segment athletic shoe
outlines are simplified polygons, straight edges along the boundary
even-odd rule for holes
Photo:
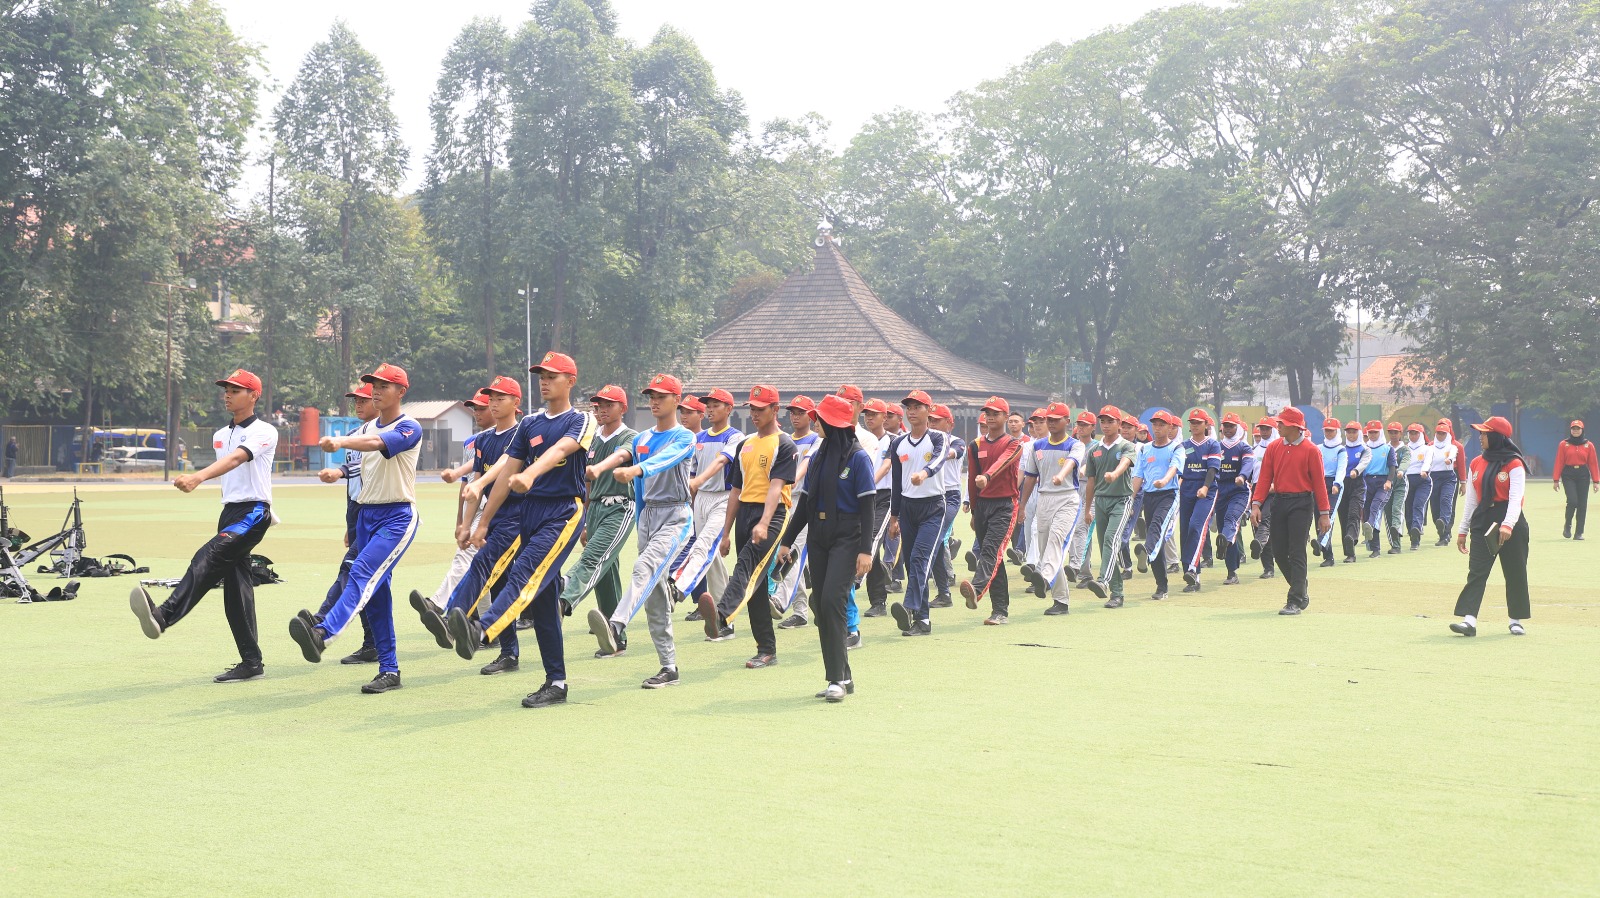
[[[1023,577],[1031,582],[1033,574],[1037,572],[1036,566],[1030,562],[1024,562],[1019,567],[1019,572]]]
[[[1343,559],[1343,563],[1348,564],[1356,563],[1357,559],[1354,555],[1346,555]]]
[[[1476,627],[1463,621],[1460,621],[1449,624],[1449,629],[1453,632],[1461,636],[1472,637],[1476,635]]]
[[[1275,569],[1265,569],[1258,577],[1259,580],[1272,579],[1276,577]]]
[[[1449,545],[1449,538],[1446,536],[1442,536],[1433,544],[1437,547]]]
[[[806,626],[808,622],[807,618],[799,614],[795,614],[782,621],[779,625],[779,629],[794,629]]]
[[[1169,562],[1167,572],[1170,574],[1174,574],[1178,573],[1183,569],[1179,562]]]
[[[1228,552],[1228,543],[1220,531],[1217,535],[1215,545],[1215,553],[1217,557],[1222,557]]]
[[[947,543],[949,555],[952,560],[961,552],[962,541],[952,537]]]
[[[971,581],[967,579],[963,579],[959,585],[959,589],[964,598],[967,609],[976,610],[978,606],[978,596],[974,586]]]
[[[884,616],[889,613],[887,607],[882,603],[871,604],[867,611],[862,614],[863,617],[872,618],[876,618]]]
[[[1124,601],[1124,597],[1120,596],[1113,596],[1106,601],[1103,607],[1110,609],[1114,609],[1123,607]]]
[[[308,625],[305,619],[298,616],[290,620],[289,631],[292,639],[299,645],[306,660],[312,663],[319,663],[325,648],[325,638],[322,634],[321,628]]]
[[[149,639],[158,639],[164,629],[159,611],[151,599],[147,590],[142,586],[134,586],[130,593],[130,606],[133,612],[139,620],[142,631]]]
[[[1398,554],[1402,554],[1402,550],[1400,546],[1397,545],[1393,545],[1387,550],[1387,554],[1394,555]]]
[[[688,613],[684,619],[687,622],[697,622],[702,620],[698,608],[696,608]]]
[[[917,621],[912,624],[911,629],[902,633],[903,636],[912,637],[927,636],[931,634],[931,624],[926,621]]]
[[[774,666],[777,662],[777,657],[773,654],[758,653],[748,660],[745,665],[747,669],[759,669]]]
[[[1570,522],[1564,525],[1562,536],[1568,539],[1572,538],[1572,528]]]
[[[1575,534],[1574,541],[1584,541],[1585,537],[1583,533],[1580,532]]]
[[[671,577],[664,577],[662,582],[673,604],[675,605],[685,600],[687,597]]]
[[[618,627],[611,622],[604,613],[597,608],[592,608],[587,615],[587,620],[591,634],[596,637],[599,649],[596,657],[607,657],[617,655],[620,648],[618,636]]]
[[[1314,535],[1309,538],[1309,546],[1311,554],[1320,558],[1323,552],[1320,539]]]
[[[519,617],[513,624],[515,631],[526,631],[532,629],[534,625],[532,621]]]
[[[1006,559],[1015,565],[1019,565],[1025,562],[1026,557],[1023,552],[1014,547],[1008,547],[1005,553]]]
[[[850,695],[854,693],[853,681],[846,681],[842,683],[830,683],[824,690],[816,693],[816,698],[824,698],[830,701],[841,701],[845,695]],[[838,698],[829,698],[830,690],[838,690]]]
[[[1185,585],[1181,591],[1184,593],[1197,593],[1201,591],[1200,587],[1198,583],[1190,583]]]
[[[715,636],[708,636],[706,641],[715,642],[726,641],[733,638],[735,634],[735,630],[731,625],[724,625],[720,628]]]
[[[1414,549],[1420,542],[1422,532],[1420,528],[1411,528],[1407,531]]]
[[[886,587],[887,592],[897,594],[903,593],[904,589],[904,584],[902,580],[891,580]]]
[[[480,669],[480,675],[490,676],[508,672],[516,672],[519,668],[519,659],[513,656],[501,655],[494,660]]]
[[[847,693],[846,689],[838,683],[830,683],[823,692],[818,695],[830,703],[837,703],[843,701]]]
[[[1089,585],[1093,579],[1092,577],[1078,577],[1072,584],[1072,588],[1079,589],[1090,589]]]
[[[1007,614],[997,612],[992,614],[983,621],[984,625],[989,626],[996,626],[1005,625],[1009,623]]]
[[[1149,567],[1149,555],[1147,546],[1143,543],[1137,543],[1132,550],[1138,572],[1142,574],[1147,572]]]
[[[1056,600],[1044,613],[1045,616],[1054,616],[1067,615],[1069,612],[1069,604]]]
[[[847,633],[845,641],[846,650],[852,650],[858,648],[862,645],[862,634],[858,631]]]
[[[1331,555],[1323,560],[1318,566],[1322,568],[1334,567],[1335,563]]]
[[[1513,622],[1509,624],[1509,632],[1515,636],[1521,636],[1525,635],[1525,630],[1523,626],[1520,622]]]
[[[1037,598],[1043,599],[1047,597],[1049,593],[1049,584],[1036,571],[1031,586],[1031,590]]]
[[[417,591],[413,590],[411,594],[411,605],[419,614],[422,624],[434,637],[439,647],[445,649],[453,649],[453,645],[443,618],[437,609]]]
[[[1376,559],[1381,557],[1383,553],[1380,549],[1371,549],[1368,555],[1369,559]]]
[[[1236,574],[1229,574],[1223,582],[1223,585],[1240,585],[1240,580]]]
[[[1291,602],[1287,604],[1277,612],[1282,616],[1295,616],[1301,614],[1302,610],[1299,606]]]
[[[521,703],[524,708],[537,708],[566,703],[568,696],[568,688],[564,686],[558,686],[547,680],[538,690],[525,697]]]
[[[1198,586],[1199,581],[1198,572],[1185,570],[1183,575],[1183,579],[1186,584],[1190,586]],[[1185,591],[1190,591],[1186,589]]]
[[[1362,529],[1363,538],[1370,543],[1374,539],[1375,529],[1369,522],[1363,522]]]
[[[383,672],[367,684],[363,685],[360,690],[363,694],[378,694],[402,688],[401,678],[399,672]]]
[[[476,652],[484,635],[484,629],[478,621],[468,618],[461,608],[454,608],[450,612],[446,622],[456,653],[465,660],[471,660]]]
[[[264,674],[264,666],[259,663],[243,661],[214,678],[215,683],[242,682],[262,678]]]
[[[1131,567],[1123,567],[1118,570],[1122,579],[1127,580],[1131,579],[1133,575],[1133,571]]]
[[[674,669],[663,667],[658,673],[642,681],[641,688],[648,689],[658,689],[679,684],[679,672]]]
[[[953,607],[953,602],[950,594],[942,594],[930,601],[929,608],[949,608]]]
[[[1261,557],[1263,547],[1258,539],[1252,538],[1249,543],[1249,554],[1251,559],[1255,560]]]
[[[379,659],[375,647],[367,646],[359,649],[355,652],[340,659],[340,664],[347,665],[377,663]]]
[[[1168,599],[1168,592],[1164,590],[1153,593],[1149,598],[1154,601],[1160,601]]]
[[[969,549],[964,554],[964,559],[969,572],[976,572],[977,568],[977,557],[974,552]]]
[[[697,605],[704,631],[708,639],[714,640],[719,636],[720,613],[710,593],[702,593],[698,600]]]
[[[1098,598],[1105,599],[1108,595],[1108,591],[1105,584],[1096,579],[1091,579],[1087,585],[1087,589]]]
[[[769,602],[771,619],[775,621],[782,621],[784,618],[784,609],[780,607],[779,600],[774,597],[769,597]]]
[[[912,623],[909,614],[903,605],[898,602],[894,602],[890,607],[890,612],[893,617],[898,628],[904,633],[908,633],[912,628]]]

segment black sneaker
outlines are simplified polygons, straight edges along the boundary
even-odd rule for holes
[[[537,708],[566,703],[568,696],[568,688],[564,686],[558,686],[547,680],[538,690],[525,697],[521,703],[524,708]]]
[[[1321,568],[1335,567],[1335,562],[1330,555],[1323,560],[1318,566]]]
[[[891,580],[886,587],[887,592],[895,594],[903,593],[904,589],[904,584],[902,580]]]
[[[1356,563],[1357,559],[1354,555],[1346,555],[1343,559],[1343,564],[1351,564]]]
[[[480,674],[488,676],[517,671],[519,667],[519,659],[513,656],[501,655],[494,660],[480,669]]]
[[[1309,540],[1309,547],[1312,555],[1319,557],[1323,554],[1323,549],[1319,538],[1312,536]]]
[[[1449,544],[1449,540],[1447,536],[1442,536],[1433,544],[1437,547],[1446,546]]]
[[[898,628],[904,633],[908,633],[912,627],[912,622],[906,609],[901,603],[895,602],[890,607],[890,612],[893,617]]]
[[[402,688],[401,678],[399,672],[382,672],[370,682],[362,686],[360,691],[365,694],[378,694]]]
[[[1420,543],[1422,532],[1421,528],[1410,528],[1408,534],[1413,548],[1416,548]]]
[[[1008,547],[1005,553],[1006,559],[1016,566],[1024,563],[1026,557],[1023,552],[1014,547]]]
[[[648,689],[658,689],[679,684],[679,672],[674,669],[663,667],[658,673],[642,681],[641,688]]]
[[[953,607],[952,597],[948,594],[944,594],[936,597],[928,603],[930,608],[949,608]]]
[[[969,549],[964,554],[964,560],[969,572],[976,572],[977,568],[977,557],[974,552]]]
[[[710,593],[703,593],[696,602],[705,634],[707,639],[715,641],[719,635],[719,626],[722,622],[720,612]]]
[[[351,665],[377,663],[379,659],[376,648],[371,646],[364,646],[355,652],[340,659],[340,663],[344,665]]]
[[[1154,601],[1160,601],[1168,599],[1168,591],[1163,590],[1153,593],[1149,598]]]
[[[238,664],[213,678],[215,683],[242,682],[262,678],[264,674],[264,667],[261,663],[242,661]]]
[[[1108,595],[1108,591],[1106,585],[1096,579],[1091,579],[1087,585],[1087,589],[1098,598],[1105,599]]]
[[[876,618],[885,616],[889,613],[886,605],[881,602],[876,604],[871,604],[868,610],[863,612],[862,616],[868,618]]]
[[[1229,545],[1222,533],[1218,532],[1215,544],[1215,556],[1222,557],[1226,555]]]
[[[1183,574],[1183,581],[1189,586],[1198,586],[1199,582],[1198,572],[1185,570]],[[1190,591],[1186,589],[1185,591]]]
[[[774,596],[769,596],[768,604],[771,620],[776,621],[783,621],[785,609],[780,606],[778,598]],[[775,582],[782,582],[775,580],[769,582],[769,589]]]
[[[1229,574],[1223,582],[1223,585],[1240,585],[1240,580],[1236,574]]]
[[[966,607],[972,610],[976,610],[978,606],[978,594],[972,582],[967,579],[963,579],[959,585],[959,590],[963,596]]]
[[[803,615],[795,614],[790,616],[779,624],[779,629],[794,629],[803,627],[807,625],[808,621]]]
[[[1383,553],[1380,549],[1371,549],[1368,555],[1369,559],[1376,559],[1381,557]]]
[[[433,635],[440,648],[449,649],[453,647],[444,619],[440,611],[432,603],[417,590],[412,590],[409,597],[411,606],[419,615],[420,620],[429,633]]]
[[[1572,527],[1570,522],[1564,525],[1562,536],[1568,539],[1572,538]]]
[[[1198,583],[1189,583],[1184,586],[1182,590],[1183,593],[1197,593],[1201,591],[1200,587]]]
[[[1249,543],[1249,555],[1252,560],[1258,560],[1261,556],[1263,547],[1258,539],[1252,538]]]
[[[735,635],[735,629],[729,624],[724,624],[718,631],[716,636],[712,637],[707,637],[706,641],[717,642],[731,640]]]
[[[1462,636],[1473,637],[1476,635],[1476,627],[1463,621],[1458,621],[1450,624],[1449,628],[1452,632]]]
[[[161,620],[159,611],[151,599],[147,590],[142,585],[133,587],[130,593],[130,606],[133,612],[139,620],[142,631],[149,639],[158,639],[164,629],[164,625]]]
[[[778,662],[775,654],[758,653],[748,660],[745,665],[747,669],[759,669],[773,666]]]
[[[1001,626],[1009,623],[1007,614],[999,612],[993,613],[982,622],[987,626]]]
[[[1105,602],[1103,607],[1110,609],[1122,608],[1124,604],[1124,596],[1113,596]]]
[[[479,622],[470,618],[459,608],[451,610],[445,621],[456,653],[465,660],[471,660],[479,646],[484,634],[483,628]]]
[[[1301,614],[1302,610],[1298,605],[1290,602],[1278,611],[1278,614],[1282,616],[1295,616]]]
[[[1167,571],[1170,574],[1174,574],[1179,573],[1182,569],[1181,564],[1175,561],[1169,563]]]
[[[1125,567],[1118,569],[1122,579],[1127,580],[1131,579],[1133,575],[1133,571],[1131,567]]]
[[[599,648],[595,657],[608,657],[616,655],[619,649],[618,628],[607,617],[604,613],[597,608],[592,608],[587,615],[587,620],[591,634],[596,637]]]
[[[519,617],[513,624],[515,631],[524,631],[531,630],[534,625],[532,621],[524,618]]]
[[[1044,613],[1045,616],[1054,616],[1067,615],[1069,612],[1069,605],[1060,601],[1054,601],[1050,607]]]
[[[289,622],[289,632],[292,639],[299,645],[306,660],[312,663],[319,663],[325,648],[325,635],[321,628],[309,625],[304,618],[297,616]]]
[[[1521,636],[1526,635],[1525,629],[1521,623],[1516,621],[1513,621],[1508,625],[1509,633],[1514,636]]]
[[[845,645],[847,650],[852,650],[858,648],[862,645],[862,637],[860,631],[858,630],[846,634]]]
[[[1148,547],[1143,543],[1138,543],[1133,547],[1132,552],[1138,572],[1142,574],[1147,572],[1149,567],[1149,558]]]
[[[915,621],[909,630],[903,632],[902,636],[913,637],[927,636],[931,634],[931,624],[927,621]]]
[[[1276,577],[1275,569],[1267,568],[1269,569],[1264,569],[1262,573],[1258,575],[1258,579],[1272,579]]]
[[[842,683],[834,683],[830,682],[829,686],[815,694],[815,697],[822,698],[832,701],[842,701],[845,695],[853,695],[854,691],[853,681],[845,681]],[[837,689],[837,698],[829,698],[829,694]]]
[[[1391,545],[1391,547],[1387,550],[1387,554],[1393,555],[1398,554],[1402,554],[1403,551],[1401,547],[1397,545]]]
[[[689,612],[684,619],[687,622],[697,622],[701,620],[699,609],[697,608]]]

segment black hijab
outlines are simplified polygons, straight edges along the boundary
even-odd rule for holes
[[[1473,533],[1483,534],[1494,523],[1504,519],[1504,509],[1494,509],[1493,492],[1497,477],[1509,462],[1522,459],[1520,450],[1510,438],[1493,431],[1483,434],[1484,450],[1482,454],[1485,463],[1478,502],[1469,525]]]
[[[814,509],[825,513],[837,511],[837,489],[840,476],[859,446],[854,426],[836,427],[819,420],[823,429],[823,442],[816,461],[818,477]]]
[[[1575,447],[1583,447],[1587,442],[1584,429],[1580,427],[1578,435],[1571,435],[1569,430],[1569,435],[1566,441]]]

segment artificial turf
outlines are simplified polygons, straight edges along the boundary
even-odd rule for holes
[[[353,642],[334,642],[323,665],[306,665],[286,634],[294,610],[318,604],[341,555],[342,489],[280,486],[275,527],[261,546],[287,582],[257,589],[266,679],[218,686],[209,677],[236,660],[217,593],[157,642],[144,638],[126,602],[134,577],[86,580],[76,602],[0,606],[1,895],[1081,895],[1593,895],[1600,891],[1600,585],[1600,541],[1561,540],[1559,499],[1546,489],[1531,491],[1533,616],[1522,639],[1506,634],[1500,576],[1493,577],[1476,640],[1445,630],[1466,563],[1452,546],[1312,572],[1310,614],[1282,619],[1283,579],[1223,586],[1214,568],[1202,593],[1149,602],[1150,578],[1135,577],[1125,609],[1109,611],[1078,590],[1070,616],[1048,619],[1014,573],[1012,625],[989,628],[962,606],[936,613],[931,639],[901,640],[889,619],[864,620],[865,646],[850,655],[859,691],[840,706],[811,697],[824,684],[814,630],[779,631],[779,666],[746,671],[749,636],[711,645],[678,611],[682,686],[650,693],[637,687],[657,666],[641,616],[627,656],[598,661],[580,612],[566,624],[571,705],[530,712],[518,704],[543,679],[531,638],[519,673],[490,678],[434,644],[402,599],[411,587],[431,593],[451,555],[448,487],[423,487],[424,529],[396,573],[403,690],[382,696],[357,694],[374,669],[332,664]],[[84,491],[90,555],[125,552],[173,577],[215,526],[216,491],[184,496],[169,488],[94,488]],[[68,487],[8,487],[14,522],[38,536],[54,529],[66,507]]]

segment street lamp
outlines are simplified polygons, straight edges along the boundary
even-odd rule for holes
[[[531,369],[532,365],[531,357],[531,305],[534,297],[539,291],[529,285],[517,291],[519,296],[525,297],[525,368]],[[532,373],[530,369],[525,376],[527,384],[527,394],[530,410],[532,409],[533,383]]]
[[[166,401],[163,471],[163,481],[169,480],[176,443],[174,410],[172,396],[172,291],[186,286],[190,289],[194,289],[198,286],[194,278],[189,278],[184,286],[150,281],[146,284],[165,288],[167,300],[166,307],[165,385]]]

